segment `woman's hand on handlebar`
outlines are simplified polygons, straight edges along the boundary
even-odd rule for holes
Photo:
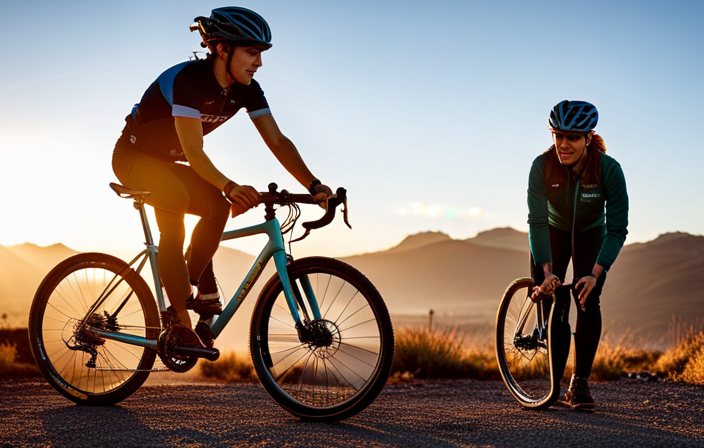
[[[535,302],[539,301],[545,298],[550,296],[554,291],[561,283],[559,277],[553,274],[548,275],[540,286],[534,287],[533,293],[531,295],[531,300]]]
[[[583,277],[579,279],[575,286],[579,291],[578,299],[582,310],[585,311],[585,303],[587,298],[596,285],[597,279],[592,275],[588,275],[590,276]]]
[[[231,202],[231,217],[233,218],[244,213],[250,209],[258,206],[260,201],[258,192],[253,187],[246,185],[240,185],[233,188],[229,193],[228,198]]]

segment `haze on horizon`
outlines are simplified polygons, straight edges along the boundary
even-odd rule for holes
[[[339,220],[295,246],[294,254],[349,255],[393,247],[407,235],[433,229],[461,239],[489,229],[508,226],[527,231],[525,193],[530,162],[551,144],[546,126],[549,109],[563,98],[592,101],[600,110],[599,132],[626,174],[631,205],[628,243],[647,241],[667,231],[704,235],[704,217],[698,171],[704,156],[698,135],[702,120],[704,52],[704,3],[692,1],[657,2],[595,1],[590,4],[456,1],[424,2],[345,2],[261,0],[237,3],[261,13],[272,27],[274,48],[264,54],[264,65],[257,74],[281,129],[294,141],[314,173],[331,186],[344,186],[349,190],[351,231]],[[36,1],[1,3],[0,12],[7,19],[0,44],[5,61],[0,68],[0,151],[4,159],[0,167],[0,246],[29,242],[44,246],[60,242],[76,250],[140,250],[143,239],[137,216],[128,201],[119,200],[106,185],[115,179],[110,166],[111,151],[129,110],[159,73],[200,50],[198,36],[187,31],[193,17],[223,5],[219,2],[156,1],[102,4],[80,0],[64,3]],[[271,180],[292,191],[297,184],[270,155],[245,114],[240,114],[205,139],[207,153],[228,176],[263,190]],[[227,225],[229,229],[260,222],[263,211],[255,211]],[[262,241],[231,246],[257,254]],[[315,219],[319,210],[305,209],[303,220]]]

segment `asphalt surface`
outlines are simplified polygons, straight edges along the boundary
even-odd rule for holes
[[[42,381],[0,382],[0,446],[109,447],[207,446],[338,447],[516,447],[612,446],[627,447],[659,446],[704,447],[704,388],[663,382],[649,383],[627,380],[593,385],[592,392],[598,404],[597,412],[588,415],[560,407],[538,412],[523,410],[506,391],[502,382],[465,381],[425,382],[387,386],[380,396],[367,410],[343,422],[332,424],[304,422],[292,417],[271,400],[259,384],[222,385],[181,383],[145,386],[117,406],[103,407],[75,406]]]

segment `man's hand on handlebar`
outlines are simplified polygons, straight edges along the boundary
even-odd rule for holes
[[[260,201],[258,192],[253,187],[246,185],[240,185],[233,188],[229,193],[228,198],[231,202],[231,217],[233,218],[244,213],[250,209],[258,206]]]
[[[321,208],[327,209],[327,198],[333,194],[332,190],[327,186],[323,184],[314,186],[311,190],[311,194],[317,204],[318,203]]]

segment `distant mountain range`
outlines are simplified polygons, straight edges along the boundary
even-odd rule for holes
[[[397,323],[421,322],[431,308],[446,323],[460,324],[468,329],[473,325],[485,332],[493,326],[499,301],[507,285],[515,278],[529,276],[528,234],[508,228],[499,228],[480,233],[474,238],[458,241],[440,232],[425,232],[409,236],[398,245],[388,250],[341,258],[366,274],[379,289]],[[628,332],[637,342],[660,346],[668,340],[668,331],[675,317],[691,324],[704,318],[704,291],[696,282],[704,278],[704,237],[681,233],[667,233],[650,242],[626,245],[609,273],[602,299],[604,331],[615,338]],[[0,315],[6,313],[17,326],[26,322],[29,306],[35,291],[42,279],[55,264],[76,252],[60,244],[45,247],[23,244],[15,246],[0,246]],[[252,255],[222,246],[215,259],[217,277],[227,297],[232,296],[254,259]],[[269,265],[258,286],[244,304],[233,325],[223,334],[223,338],[246,342],[246,329],[258,291],[274,271]]]

